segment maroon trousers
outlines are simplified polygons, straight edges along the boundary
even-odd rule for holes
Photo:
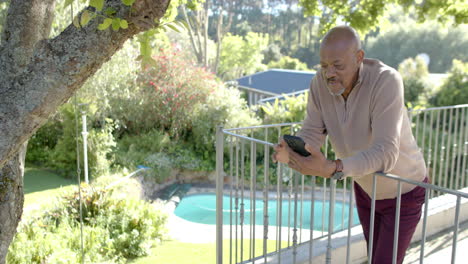
[[[375,209],[374,231],[372,255],[372,264],[392,264],[394,234],[396,206],[396,198],[392,199],[376,200]],[[425,197],[425,189],[418,186],[411,191],[402,195],[401,200],[400,218],[397,251],[397,263],[401,264],[421,216],[422,207]],[[367,245],[369,245],[369,239],[371,204],[371,198],[356,182],[354,183],[357,209],[361,225],[362,225]],[[427,182],[426,178],[423,182]]]

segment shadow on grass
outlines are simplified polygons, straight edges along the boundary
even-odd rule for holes
[[[54,173],[44,169],[34,168],[25,168],[24,179],[24,193],[26,194],[48,190],[71,185],[76,183],[72,180],[66,179]]]

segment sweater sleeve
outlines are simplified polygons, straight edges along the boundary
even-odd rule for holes
[[[400,74],[393,69],[382,72],[380,77],[377,82],[374,96],[372,98],[370,107],[372,136],[371,144],[369,149],[359,152],[352,156],[342,159],[343,165],[343,172],[345,176],[362,176],[377,172],[388,172],[393,169],[397,161],[399,154],[400,139],[404,110],[404,102],[403,83]]]
[[[300,137],[308,144],[315,147],[320,148],[324,143],[326,136],[326,130],[325,125],[323,121],[319,106],[319,102],[317,97],[318,83],[317,77],[314,77],[311,83],[309,91],[306,116],[304,120],[303,125],[300,131],[296,135]]]

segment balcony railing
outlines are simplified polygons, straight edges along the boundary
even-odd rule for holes
[[[345,263],[361,262],[366,259],[359,256],[354,249],[355,242],[363,239],[354,208],[354,183],[352,178],[339,181],[301,175],[282,164],[274,164],[270,162],[271,148],[282,134],[293,134],[300,129],[301,123],[288,123],[229,129],[218,128],[216,141],[217,199],[217,264],[226,263],[311,263],[316,261],[330,263]],[[446,107],[423,109],[408,111],[413,125],[413,133],[425,158],[432,183],[416,182],[393,175],[378,173],[374,174],[374,191],[379,178],[384,177],[397,181],[398,188],[396,218],[399,219],[402,183],[409,183],[426,188],[426,200],[420,224],[420,229],[414,237],[421,240],[421,251],[420,263],[424,262],[424,245],[427,236],[447,228],[447,224],[428,229],[427,225],[431,210],[431,203],[435,204],[437,200],[455,200],[451,207],[455,211],[452,219],[446,219],[454,232],[451,262],[455,262],[457,243],[457,232],[460,221],[468,219],[468,214],[461,214],[461,207],[468,204],[465,200],[468,194],[462,189],[466,187],[468,152],[468,104]],[[372,241],[375,204],[375,195],[372,199],[370,239]],[[330,160],[335,157],[327,141],[322,151]],[[396,220],[394,229],[398,231],[400,222]],[[394,248],[398,242],[398,237],[394,235]],[[370,242],[368,252],[372,252],[372,242]]]

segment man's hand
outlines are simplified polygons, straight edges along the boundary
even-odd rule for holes
[[[306,144],[304,148],[312,154],[307,157],[305,157],[297,153],[287,146],[285,146],[288,152],[288,163],[289,167],[299,172],[304,175],[309,175],[320,176],[326,178],[330,178],[335,170],[336,170],[336,166],[335,162],[326,159],[324,155],[316,148]]]
[[[288,148],[287,143],[283,140],[285,139],[281,139],[279,144],[275,145],[274,148],[275,152],[272,154],[272,158],[273,162],[289,163],[289,153],[287,149]]]

